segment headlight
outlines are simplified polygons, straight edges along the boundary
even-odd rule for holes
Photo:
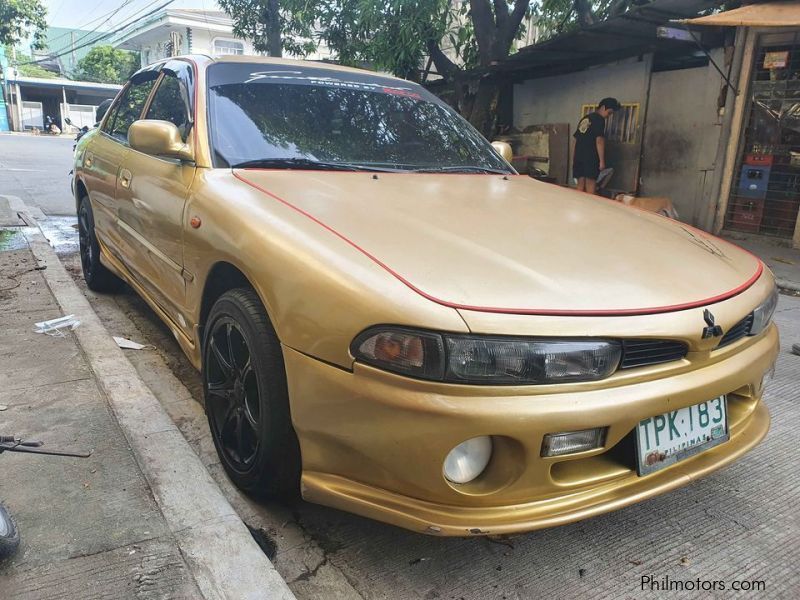
[[[421,378],[455,383],[497,385],[519,385],[603,380],[618,368],[622,352],[620,342],[601,340],[564,340],[492,337],[440,334],[397,327],[377,327],[364,332],[353,341],[351,351],[358,360],[394,372]]]
[[[778,290],[776,286],[767,299],[753,311],[753,322],[749,332],[750,336],[758,335],[767,328],[771,321],[778,302]]]

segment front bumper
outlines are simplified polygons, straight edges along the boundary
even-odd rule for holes
[[[778,331],[773,325],[761,336],[740,341],[719,358],[667,375],[633,383],[608,382],[608,387],[574,386],[567,391],[520,388],[485,388],[416,381],[357,364],[351,373],[284,347],[293,422],[300,441],[303,460],[302,492],[305,499],[421,532],[440,535],[508,534],[563,524],[613,510],[681,486],[735,460],[759,442],[769,429],[769,414],[761,399],[763,375],[773,366],[778,350]],[[648,476],[637,477],[631,439],[634,428],[641,419],[715,398],[728,393],[729,441]],[[493,435],[494,454],[485,472],[473,482],[453,486],[442,475],[442,462],[449,451],[462,441],[480,435]],[[543,436],[548,433],[608,426],[605,448],[568,456],[543,458],[539,455]]]

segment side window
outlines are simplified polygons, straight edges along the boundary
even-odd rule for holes
[[[113,115],[109,119],[108,133],[121,141],[127,143],[127,135],[129,127],[134,121],[138,120],[145,103],[155,83],[153,79],[136,84],[131,85],[126,91]]]
[[[185,99],[186,93],[180,81],[172,74],[166,73],[157,89],[146,116],[147,119],[164,120],[174,123],[180,131],[182,139],[185,143],[190,127],[190,122]]]

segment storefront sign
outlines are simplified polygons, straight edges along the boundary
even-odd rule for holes
[[[764,69],[771,69],[786,68],[788,63],[789,53],[788,51],[775,51],[771,52],[766,52],[765,54],[763,66]]]

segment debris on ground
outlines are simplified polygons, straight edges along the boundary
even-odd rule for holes
[[[58,337],[64,337],[64,329],[74,330],[80,325],[80,321],[72,314],[63,317],[35,323],[35,332]]]
[[[119,347],[125,349],[139,350],[146,349],[155,349],[155,347],[151,345],[144,345],[126,338],[121,337],[117,336],[113,336],[113,338]]]
[[[418,557],[420,558],[416,558],[409,561],[409,565],[414,565],[420,563],[420,562],[430,560],[430,558],[428,557]]]
[[[797,355],[800,355],[800,343],[797,343],[792,345],[792,352]]]
[[[278,546],[273,536],[274,532],[269,532],[262,528],[255,528],[246,523],[245,523],[252,537],[262,551],[270,561],[274,560],[277,554]]]

